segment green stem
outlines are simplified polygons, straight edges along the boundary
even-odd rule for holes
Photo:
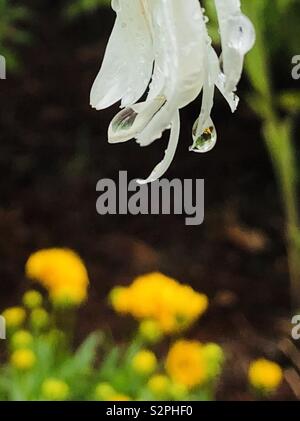
[[[300,309],[300,251],[298,238],[299,234],[299,218],[297,200],[297,191],[296,170],[295,153],[292,140],[292,136],[291,125],[289,121],[282,121],[275,119],[265,122],[264,136],[269,153],[271,157],[280,189],[285,213],[288,261],[291,285],[291,296],[292,308],[296,310]]]
[[[299,217],[297,201],[297,189],[296,154],[292,138],[292,128],[291,119],[280,119],[277,114],[276,106],[273,100],[273,92],[269,51],[265,44],[264,29],[265,31],[265,18],[266,11],[264,2],[255,2],[246,0],[243,5],[247,13],[255,25],[257,38],[255,48],[249,55],[246,67],[248,75],[253,87],[256,92],[256,96],[251,98],[251,103],[253,110],[263,119],[264,135],[264,139],[270,156],[272,160],[276,176],[280,187],[282,199],[286,220],[287,251],[291,286],[291,302],[294,311],[300,309],[300,264],[299,227]]]

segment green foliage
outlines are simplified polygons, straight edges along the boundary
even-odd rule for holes
[[[300,91],[295,89],[280,92],[276,85],[277,71],[284,75],[283,82],[291,83],[292,57],[299,54],[300,24],[300,2],[296,0],[242,0],[242,10],[252,21],[256,30],[256,44],[246,59],[246,72],[252,87],[248,96],[248,103],[252,109],[262,120],[262,133],[277,177],[283,200],[283,205],[286,216],[286,225],[287,243],[291,282],[291,298],[296,308],[300,308],[300,268],[299,259],[300,249],[299,245],[300,241],[299,211],[297,193],[298,188],[297,181],[299,164],[296,159],[297,153],[293,138],[294,134],[293,126],[295,117],[300,109]],[[205,0],[206,12],[210,20],[210,34],[215,43],[219,42],[218,26],[213,0]]]
[[[297,176],[298,170],[297,154],[294,139],[294,118],[300,108],[300,91],[293,90],[279,93],[274,82],[276,75],[274,71],[278,67],[274,65],[280,56],[281,71],[285,73],[287,78],[291,79],[291,57],[298,53],[295,42],[299,40],[299,25],[300,11],[299,2],[292,0],[279,0],[272,2],[264,0],[257,2],[243,0],[244,9],[255,25],[257,36],[256,44],[253,51],[249,53],[246,62],[246,70],[254,91],[249,98],[249,103],[255,113],[262,119],[263,135],[278,181],[282,196],[286,219],[286,230],[288,255],[291,283],[291,300],[296,310],[300,305],[300,271],[299,256],[300,252],[299,243],[300,236]],[[282,117],[281,109],[286,113]]]
[[[124,343],[116,345],[103,332],[91,332],[75,350],[72,339],[74,327],[70,326],[69,319],[74,320],[76,308],[56,309],[48,300],[43,304],[50,309],[48,323],[35,325],[30,322],[32,313],[36,309],[16,307],[17,311],[25,313],[25,319],[19,319],[18,323],[11,324],[7,318],[6,362],[0,364],[0,400],[7,401],[74,400],[158,400],[166,398],[172,400],[209,400],[214,399],[216,382],[220,374],[223,361],[223,351],[219,346],[210,344],[203,352],[207,354],[207,349],[218,348],[218,354],[207,360],[209,367],[213,367],[213,374],[209,369],[204,382],[190,391],[182,385],[174,383],[164,370],[164,354],[159,361],[155,354],[157,344],[151,343],[152,351],[148,341],[141,336],[138,328],[132,339]],[[163,390],[158,392],[149,386],[149,380],[154,377],[154,387],[163,386]],[[134,362],[138,356],[138,363]]]
[[[17,47],[30,43],[31,37],[27,30],[23,29],[20,25],[26,22],[30,19],[31,15],[28,8],[26,6],[18,4],[11,4],[11,2],[7,0],[0,0],[0,54],[5,57],[8,68],[12,70],[18,70],[20,63],[17,52]]]
[[[110,0],[73,0],[66,8],[64,11],[64,15],[68,18],[70,19],[74,19],[80,17],[81,15],[88,14],[95,12],[99,7],[102,7],[109,6],[111,2]]]

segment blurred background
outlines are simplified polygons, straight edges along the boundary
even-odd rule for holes
[[[250,55],[238,93],[241,98],[239,109],[233,116],[221,96],[216,94],[213,116],[219,135],[218,145],[210,153],[203,155],[188,153],[192,126],[199,112],[200,99],[181,111],[182,126],[179,147],[167,178],[205,178],[205,222],[202,226],[186,227],[183,216],[99,216],[96,212],[96,182],[102,178],[118,179],[119,170],[127,170],[129,179],[146,176],[160,159],[167,141],[166,137],[143,149],[133,142],[115,145],[107,144],[107,128],[119,106],[98,112],[89,107],[89,89],[99,69],[115,17],[107,2],[94,0],[56,1],[46,0],[6,1],[0,1],[0,53],[7,58],[7,80],[0,80],[0,125],[1,129],[0,158],[1,193],[0,212],[0,309],[14,305],[28,286],[24,273],[24,265],[30,254],[36,250],[51,247],[67,247],[77,251],[86,264],[91,284],[88,301],[80,310],[76,332],[76,342],[95,329],[109,329],[120,343],[130,333],[131,321],[118,317],[106,304],[108,292],[116,285],[128,285],[135,276],[154,271],[160,271],[206,294],[210,301],[209,309],[189,333],[190,337],[203,341],[215,341],[223,345],[227,358],[217,391],[217,400],[251,400],[245,375],[250,360],[261,356],[278,362],[288,373],[281,387],[270,399],[293,400],[300,398],[299,344],[291,339],[291,316],[297,314],[295,292],[300,291],[298,226],[295,211],[300,202],[296,183],[299,176],[299,137],[300,81],[292,78],[292,57],[300,54],[300,6],[297,0],[273,1],[243,0],[244,10],[258,26],[258,45]],[[212,33],[216,33],[213,16],[211,16]]]

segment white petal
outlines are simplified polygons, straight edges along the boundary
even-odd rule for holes
[[[234,113],[235,112],[237,108],[239,103],[239,98],[237,94],[236,96],[236,93],[232,91],[227,91],[225,86],[226,78],[223,72],[220,71],[220,72],[216,81],[216,85],[218,89],[224,97],[228,103],[231,109],[232,113]]]
[[[211,45],[207,45],[206,70],[205,83],[204,81],[203,92],[202,105],[198,123],[197,133],[197,137],[203,132],[206,127],[207,121],[209,120],[214,101],[215,84],[219,73],[219,61],[217,56]]]
[[[122,99],[122,106],[130,105],[136,102],[142,96],[146,89],[151,77],[154,57],[150,24],[144,6],[144,1],[136,0],[120,0],[114,3],[117,14],[116,21],[106,50],[104,59],[99,73],[95,81],[91,90],[90,102],[93,107],[97,109],[102,109],[108,107]]]
[[[203,71],[205,39],[206,30],[202,10],[198,0],[175,0],[151,0],[152,10],[152,19],[154,35],[155,64],[153,77],[150,88],[149,99],[159,94],[162,90],[168,101],[172,101],[175,94],[178,104],[178,108],[182,108],[196,98],[201,90],[203,82]]]
[[[154,181],[163,176],[170,166],[174,157],[177,147],[179,138],[180,128],[180,123],[179,112],[177,111],[173,120],[171,124],[171,130],[169,143],[165,153],[164,159],[156,166],[147,179],[143,180],[136,180],[140,184],[145,184]]]
[[[241,13],[241,9],[240,0],[215,0],[220,28],[222,48],[224,73],[226,78],[225,85],[225,89],[228,93],[234,91],[240,79],[242,72],[244,59],[244,55],[252,48],[255,41],[255,31],[253,25],[247,17]]]
[[[145,127],[136,137],[136,142],[142,146],[147,146],[157,139],[161,138],[163,133],[169,126],[174,115],[178,111],[177,104],[174,100],[173,102],[168,101],[153,117]]]
[[[154,72],[149,94],[148,101],[158,95],[166,96],[167,101],[163,108],[158,112],[141,133],[137,137],[137,142],[142,146],[146,146],[162,136],[163,131],[167,129],[175,112],[195,99],[199,94],[202,88],[204,78],[205,44],[207,35],[202,11],[198,0],[175,0],[151,0],[152,10],[152,24],[154,36],[155,62]]]

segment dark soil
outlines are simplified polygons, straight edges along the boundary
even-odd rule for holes
[[[79,252],[88,266],[91,282],[89,304],[81,311],[78,336],[99,327],[112,330],[118,341],[125,337],[131,326],[129,321],[118,318],[106,305],[106,295],[113,285],[129,283],[135,275],[148,271],[160,270],[208,294],[211,301],[210,309],[189,334],[204,341],[215,341],[224,345],[229,359],[219,389],[218,398],[228,400],[252,399],[245,381],[248,361],[261,355],[273,359],[290,368],[293,364],[280,350],[280,341],[290,333],[289,282],[284,242],[284,222],[278,193],[271,166],[260,133],[260,123],[247,107],[244,98],[248,87],[244,80],[241,89],[241,106],[234,116],[219,95],[214,110],[214,118],[219,134],[219,145],[210,153],[202,156],[188,152],[192,124],[199,110],[200,101],[183,110],[180,145],[167,178],[205,178],[205,223],[197,227],[186,227],[182,216],[99,216],[96,212],[96,182],[102,178],[118,178],[118,170],[128,170],[128,178],[145,177],[162,157],[166,142],[165,137],[144,150],[133,142],[114,146],[107,144],[107,126],[119,107],[97,113],[89,107],[89,89],[100,65],[113,20],[112,12],[105,10],[69,24],[60,17],[59,2],[49,2],[49,8],[37,11],[33,24],[35,42],[21,54],[25,69],[18,75],[8,74],[8,79],[1,82],[1,127],[0,166],[1,188],[0,223],[0,251],[1,307],[14,304],[28,284],[23,272],[24,264],[29,254],[39,248],[57,246],[70,247]],[[274,399],[297,399],[289,384],[285,383]]]

